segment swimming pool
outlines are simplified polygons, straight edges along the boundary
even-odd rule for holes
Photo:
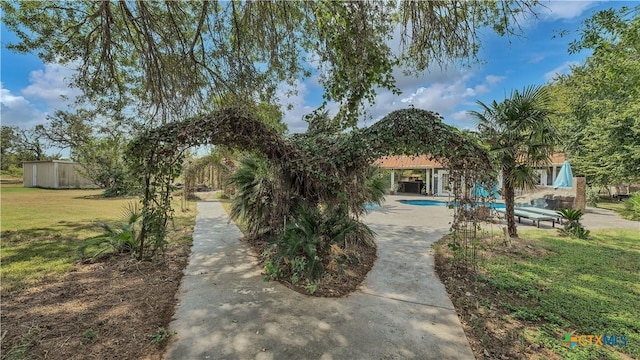
[[[420,206],[447,206],[451,203],[447,202],[434,200],[400,200],[398,201],[404,204]],[[490,206],[491,208],[498,209],[505,208],[505,204],[501,203],[491,203]]]

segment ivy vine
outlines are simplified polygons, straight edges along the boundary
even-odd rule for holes
[[[412,108],[394,111],[370,127],[348,131],[310,126],[308,132],[285,137],[276,129],[260,121],[249,109],[234,107],[164,125],[142,134],[131,142],[126,154],[143,190],[144,234],[158,241],[165,235],[164,227],[171,215],[168,188],[185,149],[203,144],[221,145],[262,154],[280,173],[287,199],[280,199],[282,204],[293,198],[311,208],[322,204],[346,204],[350,213],[358,216],[362,211],[362,203],[366,197],[364,188],[371,164],[377,159],[391,155],[418,155],[427,154],[450,171],[456,202],[472,204],[467,195],[474,183],[491,184],[493,171],[487,150],[472,137],[456,128],[444,123],[442,117],[433,112]],[[453,225],[476,220],[464,206],[456,210]]]

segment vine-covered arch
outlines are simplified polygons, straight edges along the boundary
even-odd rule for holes
[[[313,148],[306,148],[294,137],[288,139],[276,130],[260,121],[248,111],[237,108],[230,108],[158,127],[141,135],[133,140],[128,151],[128,156],[134,163],[135,171],[140,174],[159,174],[163,159],[173,158],[186,148],[204,144],[229,146],[262,153],[271,161],[280,165],[285,172],[294,182],[317,186],[322,174],[348,175],[349,170],[361,166],[368,166],[380,157],[391,155],[416,155],[427,154],[452,170],[460,169],[475,170],[481,173],[492,170],[487,152],[484,148],[457,129],[442,122],[442,118],[434,112],[412,108],[392,112],[370,127],[319,139],[312,144]]]
[[[302,205],[308,207],[345,205],[345,211],[357,217],[364,211],[362,205],[367,199],[364,183],[372,162],[381,157],[391,155],[417,155],[426,154],[450,170],[457,201],[465,201],[465,192],[476,182],[488,182],[492,173],[491,163],[487,151],[469,135],[452,126],[445,124],[440,116],[433,112],[412,108],[394,111],[369,127],[347,131],[323,131],[312,128],[306,133],[287,137],[262,122],[247,109],[229,108],[204,115],[165,125],[144,133],[132,142],[128,151],[135,172],[144,186],[143,209],[149,217],[144,227],[154,236],[166,223],[170,207],[167,198],[158,199],[158,194],[169,194],[163,186],[172,176],[172,168],[186,148],[204,144],[222,145],[259,153],[278,170],[279,183],[268,199],[275,204],[280,204],[279,211],[272,211],[271,219],[264,220],[273,233],[282,232],[287,217],[294,207]],[[456,211],[456,220],[464,220],[464,211]]]

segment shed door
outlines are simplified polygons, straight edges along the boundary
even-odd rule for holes
[[[36,185],[37,187],[37,164],[32,164],[32,183],[31,185],[35,187]]]
[[[60,187],[59,180],[60,180],[59,173],[58,163],[54,162],[53,164],[54,174],[54,182],[53,187],[57,189],[58,188]]]

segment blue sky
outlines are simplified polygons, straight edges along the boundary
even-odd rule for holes
[[[368,117],[359,124],[367,126],[391,111],[412,106],[438,112],[445,117],[445,122],[464,128],[475,128],[474,121],[466,114],[470,110],[478,110],[476,99],[485,102],[504,99],[512,90],[535,84],[542,85],[549,81],[555,74],[567,72],[570,64],[582,64],[588,53],[569,55],[567,51],[569,43],[578,36],[577,30],[583,20],[599,10],[627,5],[634,6],[631,2],[561,1],[542,1],[545,8],[541,7],[538,20],[527,20],[522,23],[524,33],[522,37],[500,38],[489,32],[482,34],[483,44],[479,56],[482,62],[467,68],[450,67],[445,70],[435,68],[419,77],[406,77],[397,71],[397,84],[403,93],[396,96],[385,90],[379,93],[374,104],[367,107]],[[1,57],[1,124],[28,128],[45,122],[46,115],[60,109],[67,110],[68,100],[60,99],[61,94],[73,99],[77,90],[66,87],[64,79],[72,74],[72,70],[56,64],[44,64],[34,55],[20,55],[7,50],[4,45],[15,38],[2,24],[1,35],[2,42]],[[320,105],[322,90],[314,77],[297,82],[298,95],[282,100],[294,107],[285,111],[284,121],[289,125],[290,132],[304,131],[306,126],[301,117]],[[568,36],[552,38],[559,31],[569,31]],[[336,104],[329,104],[329,110],[335,112]]]

